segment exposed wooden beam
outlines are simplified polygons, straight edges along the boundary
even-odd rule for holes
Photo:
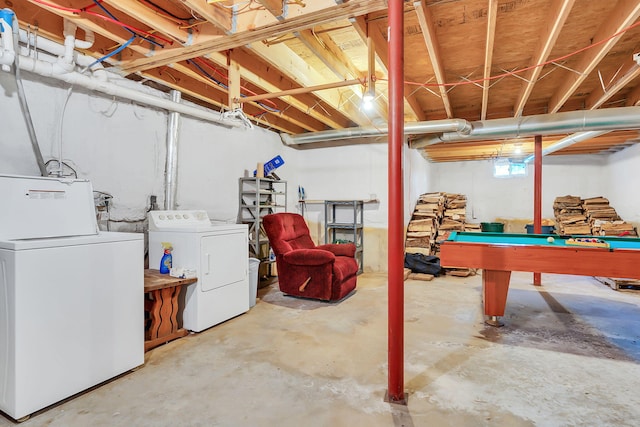
[[[325,78],[307,64],[303,59],[298,56],[286,46],[282,44],[267,46],[262,43],[253,43],[249,48],[264,61],[270,64],[281,73],[302,86],[314,86],[326,83]],[[347,98],[354,95],[346,90],[325,90],[314,93],[315,95],[336,110],[342,111],[350,117],[359,125],[371,125],[370,120],[361,113]]]
[[[261,62],[256,60],[255,57],[249,57],[248,53],[244,50],[235,50],[236,58],[240,65],[240,73],[243,79],[268,93],[276,93],[285,91],[282,88],[274,83],[283,84],[282,80],[270,75],[267,66],[262,67],[266,69],[257,69]],[[344,128],[349,124],[348,120],[342,119],[337,113],[335,116],[315,108],[315,103],[307,101],[312,95],[305,97],[297,97],[289,95],[281,95],[279,98],[284,102],[313,119],[329,127],[336,129]],[[221,67],[226,69],[226,56],[220,53],[207,54],[206,58]]]
[[[487,24],[485,50],[484,69],[483,76],[484,76],[482,97],[481,120],[485,120],[487,112],[490,82],[493,52],[495,36],[498,5],[498,0],[488,0],[489,2],[487,12]]]
[[[439,88],[440,95],[448,118],[453,118],[453,112],[445,84],[446,83],[442,61],[437,40],[434,22],[429,9],[426,4],[426,0],[421,0],[413,3],[415,8],[416,15],[417,15],[434,72]]]
[[[361,16],[351,19],[351,23],[358,33],[363,41],[370,37],[374,43],[377,60],[381,63],[385,70],[388,69],[388,44],[386,40],[380,32],[375,30],[375,26],[368,24],[365,16]],[[422,121],[427,120],[427,117],[413,92],[415,88],[405,84],[404,89],[405,99],[412,113],[416,118],[418,120]]]
[[[334,42],[326,37],[321,38],[309,30],[304,30],[295,33],[300,41],[316,56],[340,79],[350,79],[359,77],[358,72],[343,52],[336,46]]]
[[[106,3],[122,12],[134,17],[140,22],[184,44],[189,38],[189,34],[184,30],[179,28],[178,24],[154,13],[147,7],[138,1],[134,0],[105,0]]]
[[[230,50],[227,54],[228,85],[228,96],[227,107],[230,109],[235,109],[234,100],[240,98],[241,94],[241,84],[240,80],[241,80],[240,68],[234,57],[234,51]]]
[[[29,2],[50,12],[55,15],[72,22],[81,28],[92,31],[96,34],[100,35],[118,44],[123,44],[129,40],[132,35],[119,26],[105,21],[99,21],[95,22],[86,17],[77,15],[73,13],[62,10],[55,7],[51,7],[29,0]],[[137,44],[132,42],[127,48],[142,55],[147,55],[150,51],[149,47]],[[48,0],[47,3],[53,5],[63,8],[69,6],[65,4],[61,4],[59,0]],[[61,33],[58,38],[63,35]]]
[[[329,89],[358,85],[362,86],[362,81],[355,79],[353,80],[346,80],[338,82],[330,83],[309,87],[304,87],[286,90],[280,92],[257,95],[241,98],[243,99],[235,99],[235,102],[239,102],[242,103],[268,99],[278,98],[289,95],[293,95],[306,93]]]
[[[122,68],[127,74],[184,60],[204,55],[211,52],[222,51],[261,41],[270,37],[275,37],[295,31],[300,31],[337,20],[361,15],[386,8],[386,0],[351,0],[351,1],[315,12],[302,15],[276,23],[242,31],[179,49],[166,49],[149,58],[133,61]]]
[[[232,11],[221,6],[220,5],[210,4],[205,0],[181,0],[187,7],[215,26],[217,28],[228,34],[233,31],[233,20]]]
[[[622,36],[621,34],[615,37],[609,38],[614,34],[619,32],[633,23],[640,15],[640,1],[636,0],[620,0],[607,18],[603,19],[603,23],[598,29],[593,38],[595,43],[605,40],[604,42],[583,53],[582,60],[573,68],[579,73],[571,73],[565,80],[563,85],[555,92],[550,101],[549,106],[549,113],[553,113],[557,112],[584,81]]]
[[[324,63],[339,79],[343,80],[355,78],[360,78],[364,82],[366,78],[353,64],[353,63],[327,34],[316,35],[310,29],[296,33],[298,37],[308,49]],[[378,100],[371,105],[378,116],[386,120],[387,116],[386,111],[386,102],[383,107]],[[347,85],[359,101],[363,96],[363,88],[352,84]]]
[[[632,58],[628,58],[620,68],[620,76],[614,81],[608,84],[605,88],[605,91],[600,85],[591,92],[585,103],[585,109],[593,110],[599,108],[608,100],[640,75],[640,67]]]
[[[575,0],[553,0],[549,12],[545,27],[542,31],[537,48],[533,57],[533,65],[541,64],[545,62],[549,56],[553,48],[575,2]],[[539,66],[528,71],[523,75],[524,81],[514,107],[515,117],[520,117],[535,85],[542,71],[543,67]]]
[[[273,15],[277,18],[284,18],[284,0],[256,0],[264,7]]]

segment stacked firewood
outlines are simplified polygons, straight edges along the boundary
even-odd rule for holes
[[[407,253],[422,253],[426,255],[431,255],[435,254],[434,246],[439,226],[444,215],[445,203],[446,201],[444,193],[429,193],[421,195],[418,199],[414,212],[408,226],[405,245]]]
[[[583,211],[582,200],[579,196],[574,196],[568,195],[561,197],[556,197],[553,207],[556,221],[556,233],[562,235],[585,234],[591,234],[591,228]]]
[[[405,247],[405,253],[420,253],[438,256],[440,243],[447,239],[451,231],[480,231],[480,224],[466,224],[466,208],[467,200],[465,195],[450,193],[437,192],[424,194],[419,197],[413,214],[408,226]],[[445,272],[452,275],[467,276],[473,273],[473,269],[452,269],[446,268]]]
[[[609,200],[603,197],[595,197],[583,199],[577,196],[565,196],[563,197],[557,197],[554,202],[554,212],[556,220],[556,233],[563,235],[622,235],[637,236],[637,231],[633,225],[622,220],[613,207],[609,204]]]

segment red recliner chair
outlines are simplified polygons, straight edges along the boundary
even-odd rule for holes
[[[315,245],[311,238],[307,224],[301,215],[293,213],[276,213],[267,215],[263,219],[263,225],[276,259],[278,274],[279,287],[282,292],[289,295],[328,301],[334,301],[341,300],[356,288],[358,265],[354,257],[356,248],[354,243]]]

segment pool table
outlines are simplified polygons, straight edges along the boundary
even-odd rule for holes
[[[534,234],[516,234],[481,232],[453,232],[440,246],[440,259],[442,267],[459,267],[483,269],[483,296],[485,323],[494,326],[503,326],[499,318],[504,316],[511,272],[518,271],[640,279],[640,238],[589,236],[580,237],[595,237],[608,243],[608,248],[567,245],[569,236]],[[553,242],[548,241],[548,237],[553,237]]]

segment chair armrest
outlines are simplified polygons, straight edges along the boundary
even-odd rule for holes
[[[341,256],[354,257],[355,255],[356,248],[355,244],[351,243],[342,243],[340,244],[329,244],[319,245],[315,248],[328,251],[332,253],[337,256]]]
[[[298,249],[286,253],[282,257],[283,261],[289,264],[302,266],[317,265],[322,265],[336,261],[335,260],[335,255],[327,250],[317,249]]]

